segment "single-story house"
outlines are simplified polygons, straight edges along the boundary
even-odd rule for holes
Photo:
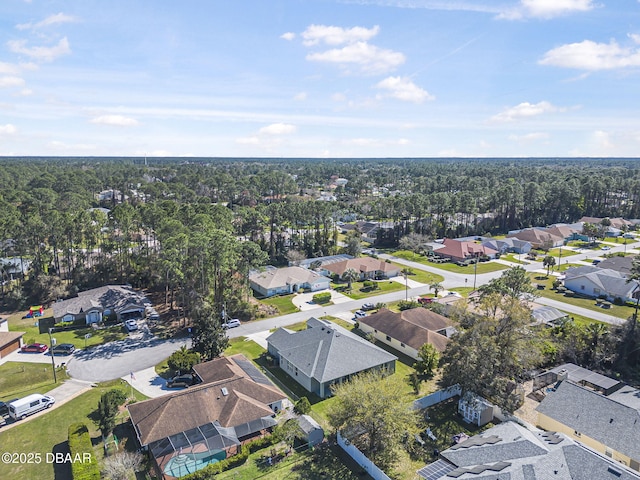
[[[612,256],[601,261],[597,264],[597,268],[613,270],[618,272],[627,277],[631,272],[634,257],[631,256],[627,257]]]
[[[530,252],[533,246],[527,241],[520,240],[516,238],[505,238],[503,239],[487,239],[482,242],[482,246],[495,250],[502,254],[509,252],[519,254],[526,254]]]
[[[451,321],[445,317],[425,308],[419,307],[396,313],[384,308],[373,314],[359,319],[359,329],[366,333],[372,333],[377,340],[390,346],[418,361],[418,350],[426,343],[433,345],[438,352],[443,352],[455,330]]]
[[[149,450],[154,460],[157,473],[164,479],[180,477],[198,470],[213,462],[222,460],[237,453],[240,444],[269,433],[276,424],[275,415],[287,401],[286,395],[277,388],[243,355],[220,357],[199,366],[200,371],[205,372],[205,377],[213,380],[181,391],[128,405],[129,411],[139,444]]]
[[[331,264],[340,262],[345,260],[349,260],[355,258],[351,255],[345,254],[337,254],[339,255],[323,256],[324,257],[309,258],[296,262],[297,266],[308,269],[314,264],[319,263],[321,267]],[[292,266],[291,261],[288,266]]]
[[[587,266],[575,267],[567,269],[565,273],[564,285],[567,289],[580,294],[596,298],[604,295],[609,301],[613,301],[618,298],[625,302],[634,302],[633,293],[637,286],[636,282],[627,282],[627,277],[618,271],[607,269],[602,269],[595,266]]]
[[[546,231],[551,234],[557,236],[564,238],[565,242],[577,240],[588,241],[589,239],[586,235],[582,234],[582,224],[557,224],[547,228]]]
[[[396,357],[359,336],[331,322],[310,318],[307,322],[307,330],[294,332],[281,327],[267,338],[268,351],[277,361],[281,369],[308,391],[324,398],[331,396],[331,386],[347,380],[357,373],[374,370],[380,370],[390,373],[394,373]]]
[[[108,285],[77,293],[77,297],[72,298],[57,302],[53,304],[53,311],[55,322],[66,322],[84,320],[88,324],[100,322],[105,317],[115,313],[117,320],[126,320],[132,318],[143,318],[145,313],[145,307],[150,304],[147,298],[141,293],[126,285]]]
[[[639,480],[640,476],[611,459],[596,453],[574,441],[569,435],[553,431],[545,432],[538,429],[530,429],[515,422],[509,421],[499,424],[450,447],[440,453],[437,460],[417,471],[418,478],[426,480],[515,479],[531,480],[538,479],[579,480]]]
[[[444,239],[443,244],[443,248],[437,249],[437,255],[441,257],[446,257],[451,258],[452,261],[462,261],[483,256],[487,256],[490,258],[494,258],[499,252],[496,250],[483,245],[468,241],[460,241],[452,239]]]
[[[326,265],[322,268],[321,272],[328,276],[335,274],[342,278],[344,272],[350,269],[356,270],[359,274],[359,280],[387,278],[396,276],[400,274],[401,267],[385,261],[371,257],[360,257]]]
[[[548,306],[539,306],[532,309],[532,316],[536,324],[543,324],[549,326],[557,325],[570,316],[554,307]]]
[[[290,267],[278,268],[268,267],[264,272],[256,272],[249,275],[249,282],[252,289],[260,295],[267,297],[282,294],[288,294],[298,292],[305,290],[316,291],[327,289],[330,287],[330,280],[324,276],[309,269],[298,266],[292,266]]]
[[[614,460],[623,464],[636,471],[640,471],[640,391],[612,379],[613,387],[605,390],[596,390],[587,386],[589,383],[587,378],[582,384],[574,383],[568,378],[559,382],[554,388],[546,390],[546,395],[537,408],[538,416],[537,425],[546,430],[562,433],[569,437]],[[604,477],[590,476],[587,478],[608,478]]]
[[[304,435],[304,439],[310,448],[311,447],[320,444],[324,439],[324,431],[320,425],[311,417],[308,415],[300,415],[297,420],[300,427]]]
[[[611,227],[621,230],[627,228],[633,227],[633,222],[627,220],[620,217],[609,218]],[[578,222],[583,224],[585,223],[589,223],[597,225],[600,225],[604,218],[598,217],[593,217],[583,216]]]
[[[0,358],[4,358],[11,353],[20,349],[23,343],[22,337],[26,332],[18,332],[12,331],[10,332],[0,331]]]
[[[458,402],[458,411],[466,422],[471,423],[477,426],[482,426],[492,421],[494,417],[494,405],[489,402],[485,399],[471,392],[467,392],[462,395]]]
[[[529,242],[534,249],[542,248],[546,246],[553,247],[558,247],[564,245],[565,238],[559,235],[553,234],[545,229],[539,228],[529,228],[514,232],[510,232],[507,236],[507,238],[515,238],[520,240]]]

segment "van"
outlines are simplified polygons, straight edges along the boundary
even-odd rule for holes
[[[15,400],[9,404],[9,416],[15,420],[23,419],[28,416],[50,407],[55,403],[55,399],[49,396],[38,394],[31,394],[21,399]]]

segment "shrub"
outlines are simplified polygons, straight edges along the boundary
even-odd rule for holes
[[[411,301],[401,300],[398,304],[398,308],[402,311],[420,307],[422,305],[421,304],[415,301]]]
[[[311,410],[311,406],[309,401],[307,397],[303,396],[296,402],[294,407],[294,411],[299,414],[308,414]]]
[[[367,280],[363,282],[363,288],[366,289],[376,289],[374,288],[378,285],[376,283],[370,280]]]
[[[625,302],[620,297],[616,297],[613,302],[614,305],[623,306]]]
[[[167,362],[170,369],[174,371],[178,371],[181,373],[190,371],[194,365],[200,363],[200,353],[190,351],[184,346],[183,346],[169,357]]]
[[[317,304],[321,304],[328,303],[331,299],[331,292],[324,292],[313,295],[313,302]]]
[[[90,435],[87,426],[82,423],[74,423],[69,426],[68,431],[68,442],[71,455],[73,459],[77,455],[84,460],[86,453],[90,455],[90,461],[80,461],[71,463],[72,477],[75,480],[100,480],[100,471],[92,444]]]

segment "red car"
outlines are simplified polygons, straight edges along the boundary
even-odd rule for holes
[[[39,353],[45,352],[48,350],[48,346],[46,344],[34,343],[35,344],[24,345],[21,349],[22,352],[26,352]]]
[[[422,298],[418,298],[418,302],[423,305],[430,304],[428,303],[433,303],[434,299],[430,297],[420,297]]]

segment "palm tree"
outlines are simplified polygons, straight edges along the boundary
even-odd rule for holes
[[[359,272],[352,268],[348,268],[344,273],[343,272],[342,279],[348,282],[348,290],[351,291],[353,282],[358,280],[359,276]]]
[[[444,288],[442,284],[442,283],[434,281],[435,282],[430,283],[429,286],[430,290],[432,290],[434,291],[434,295],[437,299],[438,295],[439,291],[440,291]]]
[[[547,255],[543,260],[543,266],[547,268],[547,277],[549,276],[551,268],[556,265],[556,262],[555,257],[551,256],[552,255]]]

